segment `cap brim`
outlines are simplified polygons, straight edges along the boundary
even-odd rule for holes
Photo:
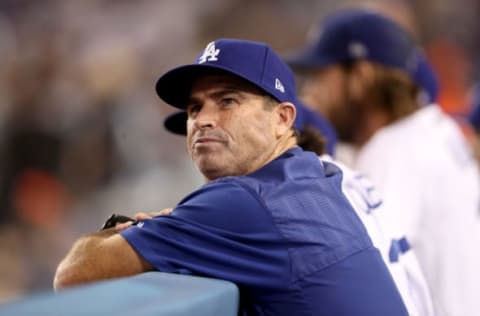
[[[166,130],[174,134],[185,136],[187,133],[187,121],[188,117],[186,112],[184,111],[180,111],[182,112],[176,112],[171,114],[165,118],[164,122],[164,126]]]
[[[266,91],[256,83],[239,73],[228,68],[218,65],[189,64],[172,69],[159,78],[156,84],[156,92],[161,99],[167,103],[175,107],[183,110],[187,104],[190,92],[194,81],[198,78],[216,71],[224,72],[228,74],[236,76],[243,79],[257,87],[263,91]]]
[[[310,49],[306,49],[306,50],[295,53],[285,58],[285,62],[292,68],[296,70],[308,70],[308,68],[316,67],[314,68],[324,67],[337,62],[339,58],[333,58],[326,56],[317,55],[314,50]]]

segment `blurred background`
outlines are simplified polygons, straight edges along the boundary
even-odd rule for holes
[[[50,290],[56,265],[76,238],[85,233],[97,230],[112,212],[129,215],[141,211],[150,212],[173,206],[185,195],[200,185],[203,181],[188,159],[183,138],[163,131],[162,118],[173,110],[160,101],[155,94],[154,85],[160,74],[177,64],[191,62],[208,41],[221,37],[235,37],[267,42],[280,54],[286,56],[302,46],[312,26],[327,13],[345,6],[364,5],[375,7],[404,25],[424,48],[439,76],[440,88],[439,104],[462,123],[464,115],[470,110],[470,89],[480,76],[480,2],[476,0],[417,0],[350,1],[332,0],[208,0],[198,1],[176,0],[0,0],[0,302],[41,291]]]

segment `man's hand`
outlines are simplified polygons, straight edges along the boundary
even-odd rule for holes
[[[173,208],[166,208],[160,211],[148,213],[142,213],[144,212],[136,213],[134,216],[135,219],[138,220],[152,219],[154,217],[162,216],[166,215],[170,215],[173,210]]]
[[[147,213],[141,212],[137,213],[132,217],[136,220],[139,221],[144,220],[151,219],[155,217],[162,216],[170,215],[173,210],[173,208],[166,208],[160,211]],[[116,232],[119,232],[129,227],[133,224],[133,220],[128,222],[122,223],[116,225],[115,228]]]

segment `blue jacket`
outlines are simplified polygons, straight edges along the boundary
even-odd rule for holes
[[[335,165],[327,163],[321,164],[315,154],[293,148],[255,172],[245,176],[225,177],[209,183],[184,198],[176,207],[171,215],[148,220],[121,233],[138,253],[159,271],[204,276],[232,281],[239,286],[241,315],[270,315],[281,316],[326,315],[385,316],[408,315],[397,289],[377,249],[373,247],[365,228],[341,191],[342,173]]]

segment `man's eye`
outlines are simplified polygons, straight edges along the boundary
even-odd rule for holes
[[[232,105],[236,103],[236,100],[233,98],[225,97],[221,99],[221,103],[224,105]]]
[[[201,108],[201,106],[197,104],[192,104],[194,105],[189,105],[187,108],[187,112],[188,116],[193,116],[199,112],[200,112]]]

